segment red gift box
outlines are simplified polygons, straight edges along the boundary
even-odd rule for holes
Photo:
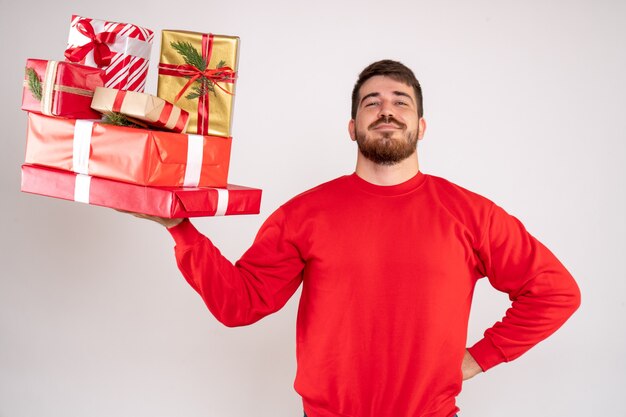
[[[232,138],[194,135],[116,126],[94,121],[55,118],[29,113],[25,163],[42,165],[74,172],[142,185],[155,186],[208,186],[221,187],[226,186]]]
[[[73,15],[71,21],[68,44],[65,54],[66,60],[73,62],[103,69],[105,73],[105,87],[142,92],[144,91],[152,43],[154,35],[151,30],[131,24],[105,21]]]
[[[22,168],[22,176],[21,191],[36,194],[112,208],[162,217],[171,218],[200,217],[224,215],[259,214],[262,190],[234,185],[229,185],[225,188],[199,187],[195,188],[171,187],[147,187],[49,168],[24,164]]]
[[[53,116],[58,116],[77,119],[97,119],[102,116],[90,107],[93,95],[95,89],[104,85],[103,77],[104,72],[99,69],[81,65],[64,62],[29,59],[27,61],[22,102],[22,109],[31,112]]]

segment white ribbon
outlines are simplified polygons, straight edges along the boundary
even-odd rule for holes
[[[199,183],[202,168],[203,152],[203,135],[188,134],[188,147],[186,167],[183,186],[188,187],[197,187]]]
[[[131,30],[134,29],[127,23],[124,28],[116,35],[115,42],[111,44],[107,44],[111,51],[117,53],[123,53],[145,59],[149,59],[152,45],[151,42],[141,40],[127,37],[126,34],[128,32],[127,27]],[[81,46],[89,42],[90,39],[78,31],[75,26],[71,26],[68,41],[68,46]],[[105,21],[94,19],[90,22],[96,34],[108,31],[118,24],[109,24],[105,26]],[[85,65],[95,67],[97,67],[93,59],[93,50],[85,58]]]
[[[75,179],[74,201],[89,204],[90,188],[91,176],[82,174],[78,174]]]
[[[44,115],[52,116],[52,101],[58,65],[58,61],[48,61],[43,81],[42,91],[41,110]]]
[[[149,42],[141,40],[134,38],[127,38],[126,49],[126,54],[148,60],[150,57],[152,44]]]
[[[218,188],[214,189],[218,192],[218,202],[216,211],[214,215],[217,216],[221,216],[225,215],[228,207],[229,197],[229,193],[227,189],[216,189]]]
[[[72,169],[75,173],[88,175],[88,168],[90,152],[90,148],[93,125],[93,121],[83,120],[79,119],[75,121],[73,144],[73,162]]]

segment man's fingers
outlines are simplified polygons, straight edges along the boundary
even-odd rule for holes
[[[173,227],[181,223],[183,219],[177,218],[174,219],[166,218],[134,212],[124,210],[120,209],[113,209],[122,213],[131,215],[138,218],[149,220],[156,222],[168,228]]]

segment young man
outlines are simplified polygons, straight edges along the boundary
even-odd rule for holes
[[[422,174],[419,169],[416,146],[425,133],[420,85],[411,70],[400,63],[386,60],[371,64],[360,75],[353,92],[349,135],[358,145],[356,172],[313,188],[285,203],[265,221],[252,246],[235,265],[222,257],[217,248],[188,221],[151,218],[168,227],[176,243],[175,253],[179,268],[191,286],[202,296],[212,314],[227,326],[248,325],[281,308],[302,283],[303,287],[297,321],[297,370],[295,388],[302,397],[307,417],[453,417],[458,410],[454,402],[465,380],[500,363],[513,360],[558,329],[577,308],[581,298],[575,281],[553,254],[526,231],[523,225],[489,200],[438,177]],[[483,339],[466,350],[467,325],[475,282],[485,275],[494,287],[509,294],[513,304],[502,320],[486,331]]]

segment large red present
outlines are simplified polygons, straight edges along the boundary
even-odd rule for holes
[[[142,185],[157,186],[205,186],[224,187],[227,183],[232,138],[227,137],[203,136],[117,126],[96,121],[55,118],[29,113],[25,163],[42,165],[74,172]]]
[[[22,110],[53,116],[81,119],[91,119],[100,118],[101,114],[90,108],[95,89],[104,85],[103,77],[104,73],[101,69],[66,62],[50,61],[35,59],[28,59],[27,61],[22,102]]]
[[[144,91],[150,56],[152,42],[154,35],[152,31],[132,24],[112,22],[72,15],[68,43],[65,53],[66,60],[100,68],[105,71],[105,87],[142,92]]]
[[[22,168],[22,176],[21,191],[36,194],[112,208],[168,218],[199,217],[225,215],[259,214],[262,190],[234,185],[229,185],[224,188],[199,187],[195,188],[171,187],[149,187],[131,184],[59,170],[24,164]]]

